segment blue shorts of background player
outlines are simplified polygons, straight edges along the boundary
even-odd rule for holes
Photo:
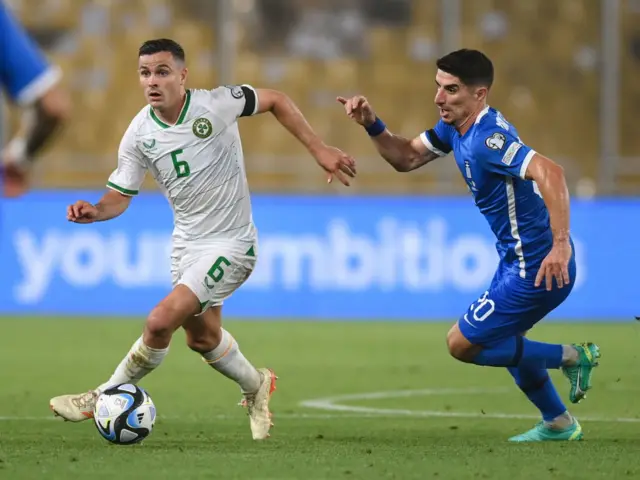
[[[477,301],[473,302],[454,326],[475,348],[469,357],[456,357],[463,361],[483,366],[506,367],[521,390],[540,411],[544,422],[551,424],[561,419],[573,422],[570,433],[577,439],[582,439],[582,428],[571,416],[558,394],[548,374],[548,369],[561,369],[568,378],[579,378],[571,384],[570,399],[574,404],[581,401],[589,387],[588,376],[583,373],[581,363],[587,363],[592,366],[599,355],[598,348],[591,344],[579,345],[565,345],[536,342],[525,338],[526,333],[537,323],[566,300],[575,285],[576,271],[575,250],[572,243],[573,252],[568,267],[570,282],[559,289],[555,281],[551,290],[546,290],[545,285],[535,286],[535,274],[522,275],[518,264],[501,261],[489,288]],[[567,440],[561,431],[537,427],[526,433],[512,437],[511,441]],[[579,361],[581,356],[588,356],[592,361],[567,363],[567,359],[577,355]],[[586,382],[579,380],[583,374]]]

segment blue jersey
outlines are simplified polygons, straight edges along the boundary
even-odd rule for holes
[[[433,152],[443,156],[453,151],[456,162],[478,207],[487,220],[497,239],[496,247],[502,261],[511,264],[518,269],[520,278],[535,278],[539,266],[552,247],[552,236],[548,211],[535,182],[525,179],[527,167],[535,152],[521,141],[515,128],[495,109],[487,107],[478,116],[475,122],[464,135],[460,135],[454,127],[440,120],[434,128],[421,134],[422,142]]]
[[[4,3],[0,0],[0,84],[11,99],[22,105],[28,105],[40,97],[60,79],[60,72],[50,67],[41,51],[16,20]]]

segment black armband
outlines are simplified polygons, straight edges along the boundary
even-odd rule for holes
[[[437,135],[434,129],[427,130],[428,138],[433,146],[437,149],[445,153],[449,153],[451,150],[451,148],[441,141]]]
[[[253,115],[256,109],[257,101],[256,94],[254,90],[248,87],[242,86],[241,89],[245,98],[245,105],[241,114],[241,117]]]

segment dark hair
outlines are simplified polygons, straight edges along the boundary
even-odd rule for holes
[[[161,52],[170,52],[175,59],[185,62],[185,53],[182,47],[172,39],[161,39],[146,40],[139,49],[138,56],[146,55],[150,55]]]
[[[479,50],[462,49],[450,53],[440,58],[436,62],[438,69],[455,76],[459,78],[464,84],[472,86],[482,86],[491,87],[494,77],[494,69],[491,60]]]

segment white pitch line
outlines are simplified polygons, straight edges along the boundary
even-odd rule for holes
[[[326,411],[331,413],[282,413],[274,412],[274,419],[297,419],[324,420],[350,418],[389,418],[401,416],[410,417],[437,418],[477,418],[500,419],[539,419],[539,415],[527,414],[513,414],[497,412],[491,413],[426,410],[416,410],[366,407],[354,405],[346,405],[339,402],[351,401],[414,397],[420,396],[503,394],[512,390],[504,387],[488,388],[472,388],[451,388],[387,391],[350,394],[306,400],[299,403],[300,407]],[[201,422],[208,419],[221,420],[230,420],[240,418],[236,415],[218,414],[216,415],[188,416],[172,416],[158,415],[158,420],[177,421],[194,421]],[[610,417],[581,417],[580,421],[627,423],[640,423],[640,418]],[[62,421],[61,419],[51,416],[0,416],[0,421]]]
[[[40,417],[30,416],[0,416],[0,421],[32,421],[55,420],[61,420],[51,416],[44,416]]]
[[[376,414],[348,413],[341,414],[337,413],[278,413],[277,410],[274,414],[274,419],[308,419],[312,420],[317,419],[358,418],[377,418],[384,417],[384,415]],[[202,422],[208,420],[232,420],[244,417],[235,415],[225,415],[221,414],[206,416],[208,415],[196,416],[169,416],[158,414],[158,420],[166,421]],[[40,417],[30,416],[0,416],[0,422],[7,421],[56,421],[64,423],[63,419],[50,416],[44,416]]]
[[[399,390],[349,394],[341,395],[330,398],[337,401],[366,400],[411,397],[418,396],[429,396],[458,395],[465,394],[469,395],[478,394],[499,394],[508,393],[513,390],[505,387],[486,388],[470,387],[468,388],[453,388],[431,389],[409,390]]]
[[[402,398],[404,397],[461,394],[490,394],[503,393],[510,390],[503,388],[466,388],[460,389],[447,388],[441,389],[406,390],[394,391],[369,392],[360,394],[351,394],[306,400],[300,403],[300,407],[317,409],[326,411],[355,413],[372,416],[400,416],[423,417],[458,418],[522,419],[539,419],[540,415],[523,414],[468,412],[379,408],[368,407],[353,405],[346,405],[338,402],[377,399]],[[627,423],[640,423],[640,418],[585,416],[580,416],[580,421]]]

